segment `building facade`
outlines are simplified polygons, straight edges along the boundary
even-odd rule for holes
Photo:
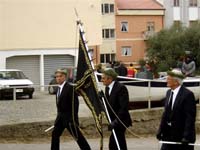
[[[100,47],[100,63],[107,63],[116,59],[116,37],[115,20],[115,0],[102,0],[101,6],[102,20],[102,43]]]
[[[164,17],[164,9],[162,5],[156,1],[152,0],[125,0],[127,1],[121,0],[101,0],[102,24],[102,45],[100,45],[100,63],[104,63],[104,64],[108,63],[112,61],[120,61],[128,65],[130,63],[137,65],[139,60],[144,58],[145,56],[146,45],[145,42],[148,38],[150,36],[159,31],[163,29]]]
[[[19,0],[0,0],[0,34],[0,68],[19,69],[23,71],[27,77],[31,79],[35,85],[47,85],[51,79],[51,77],[57,68],[76,66],[77,62],[78,48],[78,42],[79,38],[78,27],[76,23],[77,19],[77,14],[83,23],[89,48],[91,52],[94,63],[107,63],[111,61],[121,61],[127,64],[131,62],[137,64],[138,60],[145,57],[145,51],[146,47],[145,42],[149,37],[163,28],[163,24],[164,8],[154,0],[76,0]]]
[[[138,61],[145,58],[146,45],[145,41],[148,40],[148,37],[151,36],[162,29],[163,29],[164,11],[164,9],[161,4],[153,0],[130,0],[126,1],[122,0],[116,0],[116,16],[115,20],[116,28],[116,59],[117,61],[121,61],[127,64],[133,63],[134,64],[138,67]]]
[[[78,27],[76,23],[78,16],[84,24],[84,29],[86,33],[87,43],[93,53],[93,57],[97,57],[98,46],[101,45],[101,0],[86,0],[82,1],[66,0],[17,0],[0,0],[0,9],[1,13],[0,22],[0,68],[6,68],[19,69],[23,71],[27,77],[33,81],[35,85],[47,85],[51,79],[51,77],[57,68],[76,66],[77,61],[79,36]]]
[[[171,27],[174,23],[179,24],[181,24],[186,27],[189,27],[191,24],[196,23],[200,20],[200,1],[198,0],[163,0],[163,4],[166,10],[165,15],[165,27],[167,28]]]

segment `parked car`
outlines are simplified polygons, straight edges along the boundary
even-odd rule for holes
[[[68,80],[68,81],[73,83],[74,81],[75,83],[76,77],[77,68],[75,67],[70,67],[68,68],[63,68],[61,69],[66,69],[67,70]],[[55,75],[50,76],[52,77],[52,79],[49,83],[50,87],[49,85],[48,90],[49,94],[56,94],[57,92],[58,87],[55,77]]]
[[[33,82],[27,78],[21,70],[13,69],[0,69],[0,99],[4,99],[6,97],[12,97],[13,95],[13,91],[15,86],[16,88],[16,96],[24,96],[28,95],[30,99],[32,99],[34,90],[33,86]]]

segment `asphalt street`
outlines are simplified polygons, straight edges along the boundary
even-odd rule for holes
[[[153,137],[147,137],[149,138],[144,138],[140,139],[136,138],[127,138],[127,140],[128,150],[158,150],[160,146],[160,145],[157,140]],[[46,143],[33,143],[29,144],[15,143],[4,144],[0,144],[0,149],[3,150],[37,150],[49,150],[50,148],[50,142]],[[61,143],[61,150],[80,150],[75,142],[76,141],[71,140],[70,141],[62,142]],[[92,150],[99,150],[99,139],[89,139],[88,141],[90,145]],[[104,139],[104,150],[108,150],[108,139]]]
[[[155,137],[150,136],[152,137],[140,138],[127,138],[127,142],[128,150],[159,150],[161,146],[161,145],[155,138]],[[14,143],[0,144],[0,150],[49,150],[50,148],[50,140],[49,142],[41,143],[31,143],[27,144],[19,143]],[[77,145],[74,140],[68,140],[60,143],[60,149],[63,150],[79,150],[78,146]],[[99,139],[88,139],[88,143],[90,144],[92,150],[99,150]],[[103,150],[108,150],[108,138],[104,139],[104,145]],[[195,143],[200,143],[200,137],[198,134],[197,136],[197,142]],[[196,150],[200,150],[200,146],[196,146],[195,149]]]

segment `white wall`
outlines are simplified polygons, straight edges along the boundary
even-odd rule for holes
[[[88,41],[88,45],[101,45],[101,5],[100,0],[0,0],[0,50],[21,49],[56,48],[69,48],[74,47],[78,45],[78,39],[76,21],[77,19],[76,14],[74,9],[76,8],[80,19],[83,21],[86,33],[86,37]]]

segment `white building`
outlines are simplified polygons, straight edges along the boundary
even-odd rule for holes
[[[5,0],[0,0],[0,68],[6,68],[19,69],[23,71],[27,77],[33,81],[35,85],[47,85],[51,79],[51,76],[57,68],[75,66],[77,61],[76,58],[78,51],[77,51],[79,39],[78,27],[76,23],[77,19],[75,9],[77,10],[79,17],[84,24],[84,28],[86,33],[86,38],[88,41],[88,46],[92,46],[96,47],[101,44],[101,0]]]
[[[180,23],[184,26],[188,27],[189,26],[193,23],[195,23],[199,21],[200,19],[200,0],[163,0],[159,0],[164,6],[166,10],[165,13],[165,27],[168,28],[174,23]]]
[[[114,61],[116,56],[116,38],[115,21],[115,0],[101,0],[101,4],[102,18],[102,45],[100,45],[100,62],[103,63],[107,63],[111,61]]]

